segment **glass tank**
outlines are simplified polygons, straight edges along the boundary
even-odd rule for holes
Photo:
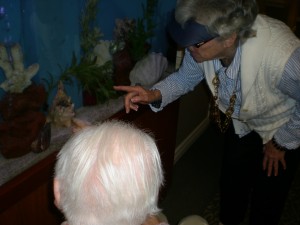
[[[0,0],[0,134],[1,155],[5,158],[16,158],[21,157],[31,152],[39,152],[49,145],[51,133],[49,123],[53,124],[58,123],[66,127],[70,126],[70,118],[74,117],[76,110],[91,104],[103,104],[110,99],[121,95],[113,90],[113,84],[126,84],[116,82],[128,82],[129,73],[136,63],[149,53],[153,52],[166,55],[169,49],[168,38],[165,28],[177,0],[168,1],[158,0],[131,0],[129,5],[127,1],[119,0],[51,0]]]

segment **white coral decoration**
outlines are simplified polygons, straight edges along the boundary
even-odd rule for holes
[[[107,62],[113,59],[110,53],[110,48],[111,42],[107,40],[101,40],[95,47],[93,51],[93,57],[97,57],[96,63],[98,66],[102,66],[103,65]]]
[[[0,86],[4,91],[12,93],[22,93],[24,89],[31,85],[31,78],[36,75],[39,69],[39,64],[35,63],[30,66],[26,69],[24,67],[23,58],[23,54],[21,48],[19,44],[14,44],[10,49],[10,55],[4,45],[0,45],[0,66],[3,70],[5,74],[6,79]]]
[[[141,60],[136,63],[136,64],[130,73],[129,77],[132,85],[136,85],[137,84],[141,85],[145,87],[150,87],[154,85],[155,83],[161,79],[168,66],[168,62],[166,58],[160,53],[149,53],[148,55]]]

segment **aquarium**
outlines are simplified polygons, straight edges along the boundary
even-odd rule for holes
[[[81,34],[82,29],[81,24],[81,18],[86,6],[89,1],[85,0],[66,0],[62,1],[58,0],[49,1],[43,0],[0,0],[0,42],[8,48],[14,44],[19,43],[23,52],[25,68],[35,63],[39,63],[39,70],[32,80],[37,83],[41,83],[45,80],[49,81],[53,78],[55,82],[62,73],[72,62],[73,54],[79,58],[82,51],[80,44]],[[147,4],[147,0],[131,0],[129,5],[127,1],[118,0],[94,0],[96,7],[96,16],[90,25],[98,28],[101,33],[101,40],[114,40],[114,31],[116,23],[116,19],[138,19],[142,17],[144,8]],[[168,1],[158,0],[153,15],[153,21],[155,26],[153,36],[149,39],[151,51],[158,52],[167,53],[168,44],[165,29],[169,15],[175,5],[176,0]],[[76,108],[82,107],[82,94],[75,84],[73,85],[66,85],[67,92],[71,96]],[[55,94],[55,88],[50,90],[47,102],[51,104],[53,98]],[[1,70],[0,79],[2,83],[6,78]],[[0,89],[0,97],[4,95],[3,89]]]
[[[19,158],[32,151],[36,153],[46,150],[50,143],[52,126],[71,127],[71,120],[79,109],[86,106],[104,104],[111,99],[120,97],[120,93],[116,93],[113,89],[114,84],[127,84],[129,73],[137,63],[150,53],[156,53],[162,56],[166,55],[169,47],[167,34],[165,28],[176,1],[150,0],[131,0],[130,4],[122,0],[20,0],[0,0],[0,128],[1,132],[0,137],[1,154],[6,158]]]

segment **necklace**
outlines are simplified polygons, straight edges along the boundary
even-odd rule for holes
[[[237,82],[238,78],[237,78],[234,90],[231,96],[229,101],[229,105],[225,112],[225,118],[222,122],[221,117],[218,102],[219,97],[218,96],[218,90],[220,83],[219,77],[217,75],[213,78],[212,83],[214,87],[214,94],[212,97],[212,102],[211,107],[210,114],[212,118],[215,122],[219,128],[222,133],[225,133],[228,128],[230,124],[231,118],[234,111],[234,107],[236,99],[236,94]]]

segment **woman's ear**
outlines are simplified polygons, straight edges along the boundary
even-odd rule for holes
[[[60,193],[59,184],[60,186],[58,179],[54,178],[53,184],[54,196],[55,200],[54,198],[54,203],[59,210],[60,208]]]
[[[237,35],[238,34],[234,33],[232,34],[227,38],[224,40],[224,47],[233,47],[231,46],[235,45],[237,39]]]

